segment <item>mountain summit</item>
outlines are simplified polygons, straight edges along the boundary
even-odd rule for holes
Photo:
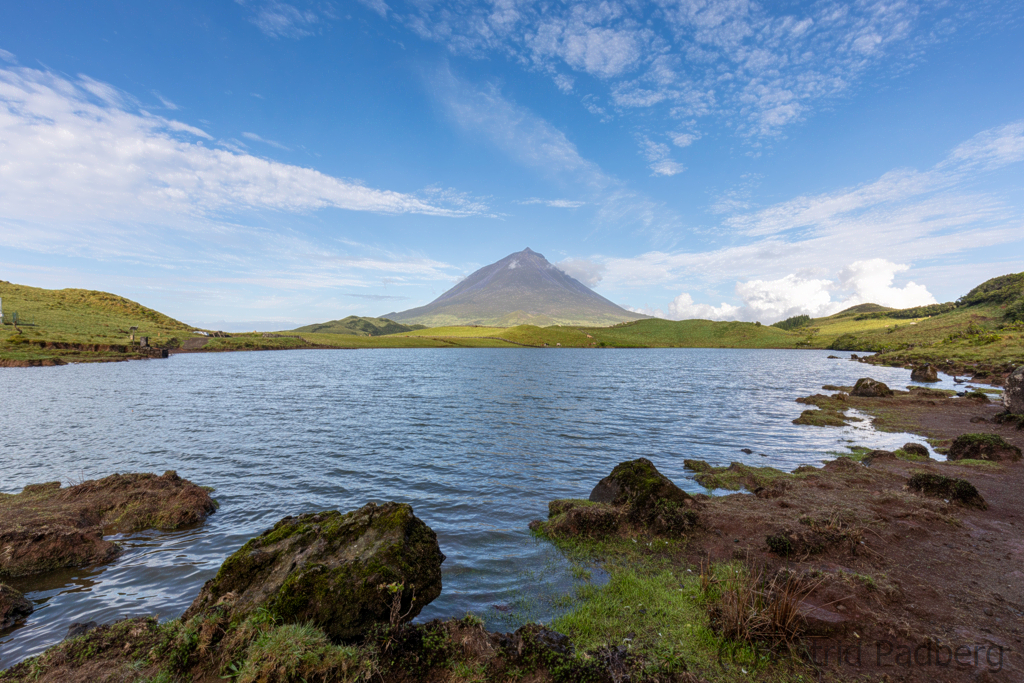
[[[556,324],[605,326],[646,317],[626,310],[606,299],[547,261],[544,256],[528,248],[475,271],[428,305],[382,316],[402,323],[434,326],[475,324],[479,325],[512,326],[521,324],[548,325]]]

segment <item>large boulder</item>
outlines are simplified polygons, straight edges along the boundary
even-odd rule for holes
[[[0,630],[6,629],[32,613],[33,609],[33,604],[18,591],[0,582]]]
[[[850,394],[851,396],[866,397],[888,397],[893,396],[893,392],[883,383],[870,378],[861,378],[856,383]]]
[[[1001,437],[995,434],[977,433],[969,433],[958,436],[951,444],[948,455],[948,460],[954,461],[967,459],[997,461],[1019,461],[1023,457],[1020,449],[1007,442]]]
[[[943,498],[964,506],[983,510],[987,510],[987,505],[983,498],[974,486],[969,482],[963,479],[951,478],[936,474],[923,472],[917,472],[910,477],[907,486],[909,490],[921,493],[927,496]]]
[[[932,364],[926,364],[917,366],[912,369],[911,378],[912,381],[921,382],[937,382],[939,381],[937,369]]]
[[[435,533],[414,514],[410,505],[391,502],[380,505],[372,503],[350,513],[331,511],[284,518],[271,529],[254,538],[228,558],[185,613],[183,618],[220,609],[230,612],[234,620],[262,607],[284,623],[314,623],[335,640],[349,640],[362,636],[372,625],[409,621],[442,592],[441,565],[445,557],[440,551]]]
[[[1024,414],[1024,366],[1018,368],[1006,379],[1004,387],[1003,401],[1008,413],[1015,414]]]

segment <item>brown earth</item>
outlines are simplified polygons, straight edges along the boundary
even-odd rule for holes
[[[149,528],[172,529],[200,522],[216,509],[216,504],[206,490],[169,471],[161,476],[150,474],[118,474],[64,488],[57,482],[26,486],[20,494],[0,494],[0,576],[25,576],[64,567],[83,566],[110,560],[120,552],[119,545],[103,539],[104,533],[125,533]]]
[[[709,499],[702,515],[706,530],[692,539],[686,560],[693,564],[737,558],[769,572],[784,568],[799,577],[806,626],[802,641],[806,656],[832,676],[851,681],[864,674],[871,680],[906,681],[1024,681],[1024,513],[1019,502],[1024,491],[1024,463],[908,461],[891,455],[871,458],[869,467],[843,457],[814,472],[804,468],[770,495],[734,495]],[[918,398],[903,392],[891,398],[846,398],[848,404],[872,415],[877,427],[928,435],[934,444],[946,445],[963,432],[998,434],[1015,446],[1024,446],[1024,432],[990,421],[1001,407],[960,398]],[[964,480],[975,486],[987,505],[984,511],[908,491],[911,475],[921,472]]]

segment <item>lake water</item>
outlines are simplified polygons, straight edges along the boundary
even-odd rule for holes
[[[820,391],[823,384],[850,384],[863,375],[906,389],[910,371],[826,358],[828,351],[688,349],[589,350],[573,349],[383,349],[175,355],[166,360],[0,370],[0,492],[16,493],[27,483],[97,479],[115,472],[174,470],[198,484],[215,487],[220,509],[202,527],[170,533],[148,532],[120,537],[127,550],[114,564],[11,582],[36,603],[36,611],[23,626],[0,634],[0,669],[61,640],[72,621],[111,621],[128,615],[178,616],[231,552],[284,516],[325,509],[351,510],[370,501],[406,501],[437,533],[444,554],[443,594],[422,612],[421,619],[478,613],[494,629],[509,626],[508,606],[534,619],[550,616],[536,596],[555,595],[570,585],[566,565],[552,548],[530,537],[527,522],[546,516],[548,500],[583,496],[619,462],[641,456],[650,458],[663,473],[691,492],[701,491],[682,464],[685,457],[792,469],[852,444],[895,449],[911,438],[864,428],[818,428],[791,424],[805,407],[793,399]]]

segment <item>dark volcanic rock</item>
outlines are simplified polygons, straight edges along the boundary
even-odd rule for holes
[[[987,504],[974,486],[966,480],[946,477],[941,475],[918,472],[911,477],[907,485],[908,490],[922,493],[928,496],[944,498],[962,505],[983,510],[987,508]]]
[[[0,583],[0,630],[5,629],[31,614],[33,610],[32,602],[27,599],[18,591],[5,584]]]
[[[939,381],[937,369],[932,364],[924,364],[913,368],[911,375],[911,380],[919,382],[935,382]]]
[[[372,503],[347,514],[331,511],[284,518],[268,531],[248,542],[225,561],[215,578],[206,584],[183,618],[221,608],[237,617],[262,607],[285,623],[316,623],[333,639],[344,640],[360,637],[371,625],[391,622],[396,608],[398,621],[411,620],[442,591],[441,563],[445,559],[439,548],[435,533],[413,514],[411,506],[392,502],[378,506]]]
[[[1014,414],[1024,414],[1024,365],[1009,375],[1005,382],[1003,400],[1008,412]]]
[[[1020,449],[1010,444],[998,435],[979,433],[971,433],[958,436],[953,442],[949,449],[948,460],[958,460],[969,459],[998,461],[1005,460],[1014,462],[1021,460],[1022,454]]]
[[[850,393],[851,396],[866,397],[889,397],[894,394],[884,383],[868,378],[861,378],[856,383],[853,389]]]
[[[70,625],[64,639],[79,637],[86,634],[90,631],[97,628],[100,625],[95,621],[90,621],[85,623],[75,622]]]

